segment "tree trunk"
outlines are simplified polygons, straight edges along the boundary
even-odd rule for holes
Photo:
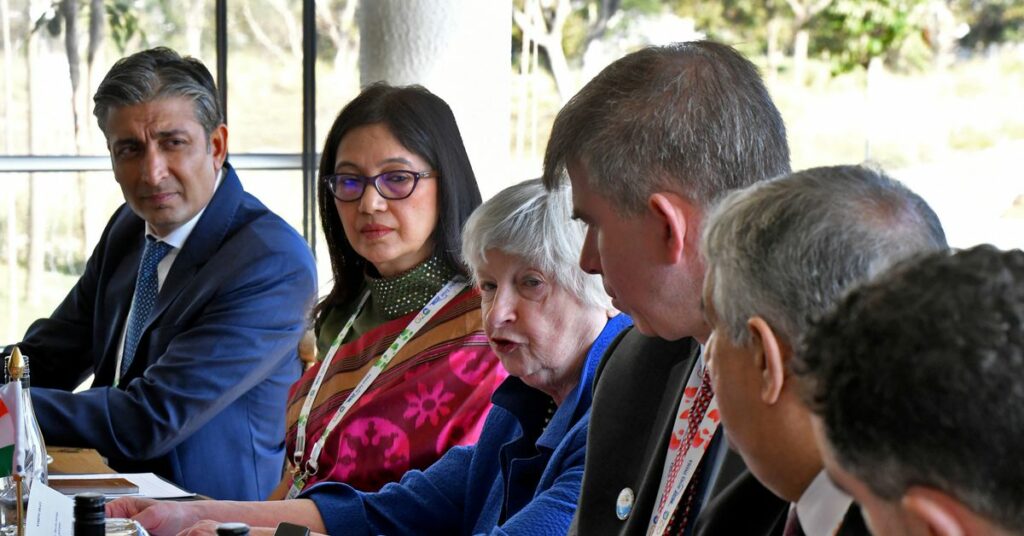
[[[779,43],[781,32],[781,25],[782,21],[777,17],[773,17],[768,21],[767,28],[766,44],[767,56],[767,70],[766,77],[770,82],[774,82],[777,78],[781,54]]]
[[[28,221],[26,225],[27,243],[25,285],[24,289],[25,301],[37,305],[41,302],[39,289],[43,266],[43,256],[42,252],[43,242],[41,225],[32,223],[42,221],[42,200],[41,195],[32,196],[38,191],[36,174],[29,174],[29,186]],[[26,109],[26,154],[35,154],[35,146],[33,116],[36,95],[33,68],[36,62],[36,54],[37,38],[31,33],[26,36],[25,49],[25,63],[26,67],[25,78],[27,102]],[[32,5],[26,5],[26,19],[31,21]]]
[[[513,22],[522,30],[524,38],[528,37],[545,50],[554,81],[562,103],[567,102],[576,91],[575,84],[566,59],[562,42],[564,25],[572,11],[570,0],[557,0],[549,23],[540,0],[528,0],[523,11],[513,10]]]
[[[18,314],[18,298],[17,277],[18,271],[16,241],[16,227],[17,223],[16,210],[16,200],[8,184],[4,188],[9,192],[4,196],[6,200],[5,237],[5,259],[8,273],[6,283],[8,322],[5,340],[14,340],[19,336],[16,332],[19,321]],[[13,104],[13,92],[12,85],[14,81],[10,28],[10,10],[8,0],[0,0],[0,32],[2,32],[4,73],[3,82],[3,98],[4,150],[7,155],[12,154],[13,122],[12,114]]]
[[[796,32],[793,47],[793,78],[796,83],[802,86],[806,83],[806,68],[808,55],[809,41],[809,30],[802,28]]]
[[[511,73],[508,63],[511,28],[508,20],[512,0],[423,0],[415,3],[402,0],[375,0],[362,3],[358,11],[360,38],[360,79],[363,86],[380,80],[399,85],[419,83],[442,97],[452,108],[485,198],[508,184],[510,136],[510,97]]]
[[[78,46],[77,20],[78,14],[78,2],[74,0],[62,0],[62,10],[65,26],[65,51],[67,56],[72,92],[72,112],[76,137],[79,130],[79,112],[78,99],[80,80],[80,56]]]
[[[87,55],[86,59],[87,63],[86,76],[86,96],[92,93],[94,86],[93,81],[95,73],[97,56],[101,49],[102,44],[104,40],[104,29],[106,18],[103,4],[103,0],[90,0],[89,25],[89,33]],[[87,135],[91,130],[86,127],[84,130]],[[85,141],[88,143],[92,141],[87,137]]]
[[[517,86],[517,101],[514,142],[514,155],[516,159],[521,160],[525,157],[525,146],[528,103],[532,97],[530,89],[530,68],[532,41],[524,31],[521,42],[519,82]]]
[[[82,142],[80,138],[83,129],[80,120],[80,55],[78,47],[78,4],[77,0],[62,0],[62,11],[65,24],[65,50],[68,63],[71,86],[71,105],[75,144],[75,154],[81,154]],[[83,259],[88,257],[87,228],[88,216],[88,190],[84,173],[76,173],[76,186],[78,191],[79,211],[78,231],[79,239],[79,253]]]
[[[867,67],[867,71],[865,79],[865,102],[866,112],[864,115],[866,123],[865,128],[865,149],[864,160],[869,161],[872,157],[872,152],[871,145],[873,140],[877,138],[876,133],[877,125],[881,124],[877,116],[877,103],[880,101],[878,95],[881,78],[884,74],[884,65],[881,57],[875,56],[870,59]]]
[[[206,19],[206,13],[203,8],[204,4],[204,0],[190,0],[186,2],[185,23],[185,32],[186,50],[187,54],[196,57],[201,57],[202,36]]]
[[[2,34],[4,76],[2,81],[3,89],[3,114],[2,121],[4,125],[4,146],[5,154],[11,154],[12,150],[11,141],[13,137],[13,121],[11,117],[13,106],[13,91],[12,86],[14,82],[10,22],[10,10],[8,0],[0,0],[0,34]]]
[[[555,83],[562,103],[566,103],[575,93],[577,89],[567,62],[561,42],[561,32],[559,31],[557,36],[553,36],[552,42],[552,46],[545,47]],[[557,46],[553,44],[556,40],[559,44]]]

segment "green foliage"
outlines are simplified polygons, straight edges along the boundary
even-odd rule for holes
[[[590,27],[586,18],[585,12],[579,9],[574,9],[567,19],[563,28],[562,43],[564,53],[567,59],[571,61],[581,59],[585,50],[588,35]]]
[[[136,8],[134,9],[130,0],[107,0],[105,6],[111,38],[121,55],[125,55],[129,41],[136,35],[142,35]]]
[[[811,21],[811,51],[829,58],[832,63],[833,74],[846,73],[858,67],[866,68],[871,59],[895,52],[910,35],[921,30],[910,18],[911,11],[923,0],[835,0],[821,13]]]
[[[622,0],[621,5],[621,10],[626,11],[647,14],[653,14],[662,11],[664,2],[661,0]]]
[[[716,2],[710,2],[698,0],[671,0],[673,11],[679,16],[693,18],[698,29],[707,34],[710,38],[731,44],[747,55],[759,55],[765,53],[768,36],[769,21],[791,16],[783,0],[724,0]]]

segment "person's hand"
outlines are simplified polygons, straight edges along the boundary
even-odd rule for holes
[[[172,536],[191,526],[196,523],[198,517],[193,508],[187,503],[126,497],[115,500],[106,506],[106,513],[109,518],[131,518],[137,521],[153,536]]]
[[[216,521],[208,520],[203,520],[180,532],[177,536],[216,536],[216,529],[221,523]],[[277,530],[273,528],[257,527],[250,527],[249,536],[273,536]]]
[[[130,497],[123,497],[106,504],[105,509],[106,517],[111,518],[130,518],[157,502],[153,499],[149,499]]]

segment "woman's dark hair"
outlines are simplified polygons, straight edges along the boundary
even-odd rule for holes
[[[431,236],[434,244],[434,255],[467,277],[468,271],[461,259],[461,230],[472,211],[481,204],[481,197],[474,173],[454,116],[446,102],[423,87],[417,85],[398,87],[379,82],[367,87],[341,110],[327,135],[321,158],[319,172],[321,177],[334,173],[337,151],[343,137],[352,129],[371,124],[383,124],[404,147],[427,161],[438,176],[438,222]],[[332,194],[324,181],[319,179],[317,193],[320,217],[330,257],[334,282],[333,290],[312,310],[315,323],[319,326],[325,310],[353,299],[362,283],[366,261],[355,251],[345,235]]]

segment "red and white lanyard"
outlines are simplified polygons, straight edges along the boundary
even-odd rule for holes
[[[706,402],[706,406],[702,407],[702,389],[707,372],[704,368],[702,359],[698,359],[693,372],[688,380],[680,403],[665,459],[665,464],[653,515],[647,532],[648,536],[662,536],[667,526],[711,441],[720,421],[717,399],[713,394]],[[701,412],[699,424],[694,430],[690,430],[689,423],[693,411]],[[708,382],[704,388],[710,390]]]

